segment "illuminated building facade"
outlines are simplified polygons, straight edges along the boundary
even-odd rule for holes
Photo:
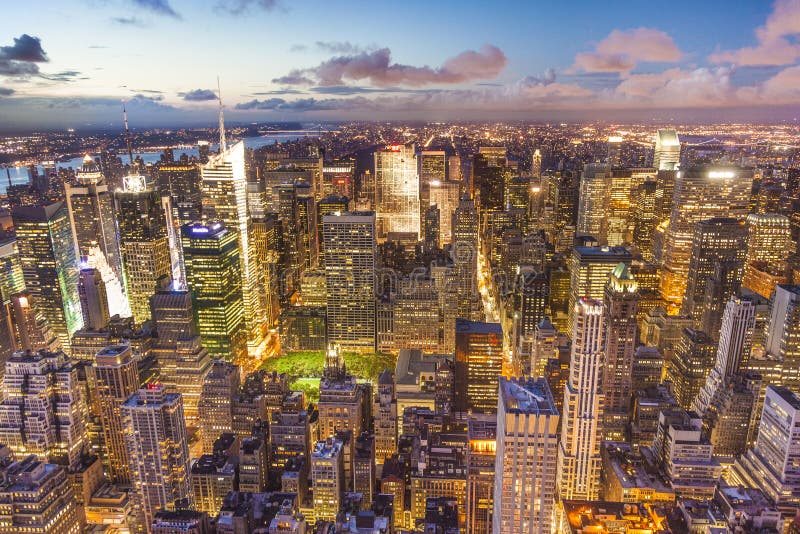
[[[611,168],[601,164],[588,164],[581,173],[579,200],[577,215],[576,235],[593,236],[599,243],[604,245],[608,244],[608,209],[611,181]]]
[[[82,327],[82,317],[78,292],[78,262],[74,245],[74,240],[66,206],[61,202],[37,207],[16,207],[12,212],[19,250],[20,263],[26,285],[40,310],[58,337],[64,350],[69,351],[71,335]]]
[[[800,391],[800,285],[777,285],[770,301],[769,319],[764,347],[767,354],[781,362],[781,384],[795,391]]]
[[[418,154],[420,199],[420,211],[423,212],[431,205],[436,203],[432,201],[431,192],[434,183],[440,184],[446,180],[447,176],[447,157],[445,151],[441,150],[424,149]]]
[[[455,322],[455,395],[453,408],[455,412],[468,413],[494,413],[497,407],[497,380],[502,375],[503,355],[503,333],[500,323],[483,323],[457,318]]]
[[[606,284],[611,273],[620,263],[630,266],[632,259],[630,252],[621,247],[609,247],[579,246],[573,248],[569,269],[570,277],[570,287],[568,311],[568,331],[572,332],[573,318],[577,305],[582,297],[587,297],[593,299],[602,299],[604,294]]]
[[[668,310],[674,313],[680,308],[687,287],[692,249],[691,245],[695,226],[698,222],[715,217],[729,217],[743,220],[748,213],[753,176],[752,171],[738,167],[716,166],[696,166],[678,173],[676,178],[669,222],[666,231],[663,253],[662,295],[668,303]]]
[[[681,152],[680,142],[676,131],[669,129],[659,129],[655,137],[655,148],[653,160],[653,165],[658,171],[667,170],[671,171],[677,169],[680,163],[680,150]]]
[[[420,229],[420,200],[415,149],[413,144],[407,145],[391,145],[376,151],[374,157],[376,188],[375,210],[377,215],[377,235],[379,239],[385,239],[389,233],[405,233],[419,235]]]
[[[769,299],[777,283],[786,283],[786,262],[791,246],[791,221],[787,216],[771,213],[764,214],[750,214],[747,218],[748,239],[747,244],[747,254],[742,285]]]
[[[558,441],[558,413],[546,379],[541,378],[535,379],[500,379],[496,435],[496,461],[494,467],[494,507],[491,530],[492,534],[519,533],[551,533],[552,517],[556,494],[556,478],[559,446]]]
[[[217,360],[212,365],[202,384],[202,390],[199,402],[199,411],[202,415],[199,419],[202,434],[203,450],[205,454],[212,454],[214,442],[224,433],[233,433],[233,423],[232,398],[237,394],[241,383],[240,368],[228,362]]]
[[[453,214],[458,206],[461,186],[461,182],[431,180],[429,183],[430,205],[436,205],[440,212],[440,240],[443,245],[452,242],[452,220]]]
[[[313,508],[316,521],[335,521],[340,509],[341,503],[345,488],[344,471],[344,452],[342,442],[332,438],[317,442],[311,454],[311,475],[314,504]]]
[[[467,422],[467,434],[468,442],[466,450],[467,491],[466,504],[466,523],[470,532],[489,532],[492,524],[492,519],[495,478],[497,422],[496,417],[492,414],[477,414],[470,417]]]
[[[692,404],[705,384],[706,378],[714,366],[716,342],[704,332],[690,328],[684,328],[680,339],[674,353],[667,359],[665,367],[665,378],[673,383],[673,392],[678,403],[687,410],[691,408]]]
[[[78,289],[83,319],[84,328],[89,329],[99,330],[105,327],[108,323],[110,318],[109,314],[107,297],[105,285],[98,270],[91,268],[86,268],[79,271],[79,282]]]

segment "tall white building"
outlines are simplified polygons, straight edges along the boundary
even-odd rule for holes
[[[122,404],[121,410],[125,431],[125,438],[130,464],[131,478],[135,492],[140,517],[144,525],[150,525],[157,511],[163,509],[174,510],[177,505],[192,507],[192,495],[187,437],[181,394],[167,393],[163,385],[156,383],[151,383],[140,389]]]
[[[743,359],[749,356],[756,320],[756,301],[751,298],[733,295],[727,303],[723,314],[722,323],[714,368],[710,372],[704,385],[694,402],[693,409],[701,414],[705,412],[715,392],[727,382],[738,370]]]
[[[311,454],[310,468],[313,492],[313,501],[316,520],[335,521],[340,508],[344,489],[344,451],[342,442],[333,438],[317,442]]]
[[[800,390],[800,285],[777,285],[770,301],[769,320],[764,346],[768,355],[782,362],[782,369],[781,384],[796,390]]]
[[[583,297],[579,300],[574,309],[573,341],[569,375],[565,386],[557,478],[560,499],[595,500],[599,498],[601,460],[600,449],[604,399],[602,392],[602,379],[605,343],[604,328],[604,307],[601,301]]]
[[[558,411],[545,378],[531,379],[508,379],[501,377],[498,398],[494,496],[492,534],[550,534],[555,493],[558,451]]]
[[[653,162],[653,166],[658,170],[676,170],[680,162],[680,142],[676,131],[669,129],[659,129],[655,137],[655,149]]]
[[[217,155],[211,156],[208,163],[201,167],[202,185],[202,205],[204,222],[221,221],[229,228],[235,228],[239,237],[239,256],[241,268],[243,301],[245,313],[245,324],[248,341],[248,350],[253,356],[264,339],[266,325],[257,319],[264,316],[259,307],[261,301],[258,297],[257,255],[255,254],[252,239],[252,224],[248,214],[247,181],[245,167],[244,142],[239,142]]]
[[[324,215],[323,222],[324,256],[327,291],[327,344],[339,345],[343,350],[354,350],[371,351],[375,350],[376,324],[375,277],[376,241],[375,229],[376,219],[374,212],[351,212],[338,215]]]
[[[385,239],[390,232],[420,234],[420,196],[416,157],[414,143],[406,145],[390,145],[375,152],[374,158],[376,182],[376,192],[377,234],[380,239]]]

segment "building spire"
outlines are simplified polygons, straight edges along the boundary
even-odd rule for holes
[[[132,152],[132,146],[130,134],[128,125],[126,108],[124,99],[122,100],[123,112],[123,116],[126,135],[126,139],[127,149],[129,156],[130,164],[133,169],[134,164],[134,160]]]
[[[224,121],[223,106],[221,96],[221,90],[219,76],[217,76],[218,88],[219,112],[219,123],[220,145],[220,154],[224,153],[227,149],[226,136],[225,132]]]

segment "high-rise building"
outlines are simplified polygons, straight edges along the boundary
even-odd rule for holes
[[[565,386],[561,427],[561,437],[558,458],[558,493],[561,499],[596,500],[599,495],[601,459],[600,448],[604,404],[601,372],[604,359],[605,340],[604,307],[601,301],[583,297],[576,304],[569,378]]]
[[[160,162],[157,167],[161,191],[168,191],[172,201],[173,213],[172,215],[180,226],[200,221],[201,217],[202,193],[202,182],[198,165],[182,159],[181,161],[170,161]]]
[[[681,337],[673,354],[667,359],[665,367],[665,378],[672,382],[674,395],[679,404],[685,409],[689,409],[706,382],[706,378],[714,366],[716,344],[714,340],[704,332],[690,328],[684,328]]]
[[[422,236],[425,249],[429,251],[436,251],[440,246],[440,217],[441,213],[437,205],[430,205],[424,212],[424,219]]]
[[[505,208],[505,201],[504,196],[506,185],[513,176],[512,170],[508,165],[507,153],[505,147],[485,147],[481,146],[477,154],[473,155],[471,192],[482,218],[485,214],[493,212],[502,212]]]
[[[213,454],[213,443],[224,433],[233,433],[233,422],[232,399],[237,394],[241,383],[240,368],[228,362],[217,360],[213,364],[202,385],[202,390],[199,403],[200,421],[204,454]]]
[[[680,163],[680,142],[676,131],[669,129],[659,129],[655,137],[655,150],[653,160],[653,166],[658,170],[677,170]]]
[[[263,340],[265,325],[258,323],[263,315],[258,308],[260,301],[257,297],[257,257],[254,253],[252,245],[252,227],[247,204],[247,186],[244,142],[238,142],[218,155],[210,157],[208,163],[201,167],[203,201],[202,199],[203,220],[207,222],[221,221],[229,231],[234,231],[238,236],[238,273],[242,281],[237,285],[240,289],[243,306],[243,324],[247,347],[250,352],[255,352]]]
[[[373,407],[374,423],[375,451],[376,463],[381,467],[385,460],[397,452],[398,424],[397,401],[395,390],[394,374],[388,369],[381,373],[378,379],[377,389]]]
[[[191,507],[192,497],[186,427],[183,412],[183,403],[180,394],[167,393],[163,385],[156,383],[150,383],[140,389],[121,405],[125,439],[129,458],[131,477],[141,520],[146,526],[151,523],[157,511]]]
[[[14,208],[12,212],[19,250],[20,263],[27,289],[35,299],[39,309],[58,337],[64,350],[69,350],[71,335],[82,327],[82,317],[78,292],[78,265],[72,232],[67,210],[63,203],[59,202],[43,206],[26,206]]]
[[[353,375],[348,374],[339,349],[331,348],[328,352],[325,365],[324,374],[320,382],[320,393],[318,405],[319,415],[319,436],[326,439],[334,435],[339,431],[350,431],[354,437],[360,435],[364,425],[364,403],[366,399],[364,390]]]
[[[136,359],[130,345],[114,345],[99,351],[91,368],[93,391],[93,397],[99,409],[105,449],[106,472],[109,479],[117,483],[130,483],[130,467],[127,447],[125,441],[125,428],[123,424],[121,409],[122,404],[135,393],[139,385],[139,378]]]
[[[535,378],[545,377],[545,369],[549,360],[557,357],[558,330],[552,323],[548,317],[544,317],[536,327],[534,335],[534,342],[531,354],[530,375]]]
[[[314,513],[317,521],[335,521],[340,509],[345,488],[344,469],[344,454],[342,442],[333,438],[328,438],[327,440],[317,442],[311,454],[311,476],[313,492]]]
[[[0,404],[0,441],[21,457],[33,453],[42,461],[61,464],[75,469],[81,464],[81,457],[87,450],[87,440],[85,419],[86,409],[78,381],[78,368],[72,364],[64,353],[40,351],[36,353],[16,353],[6,362],[3,380],[3,400]]]
[[[418,178],[415,148],[414,144],[402,145],[390,145],[376,151],[374,157],[376,188],[376,226],[378,238],[383,240],[391,233],[401,233],[419,235],[420,229],[420,182]]]
[[[617,167],[621,166],[623,137],[619,136],[609,136],[607,143],[607,154],[606,163],[612,167]]]
[[[466,451],[466,464],[467,476],[466,521],[470,532],[487,532],[491,529],[494,497],[496,455],[497,441],[497,417],[493,414],[477,414],[469,417],[467,424],[467,431],[468,445]]]
[[[774,290],[776,283],[786,272],[786,261],[789,255],[791,238],[791,226],[789,218],[783,215],[770,213],[748,215],[747,221],[748,235],[746,260],[742,285],[768,298]],[[782,282],[787,281],[784,276]]]
[[[608,244],[608,207],[610,194],[611,176],[611,167],[601,164],[589,164],[584,169],[581,175],[576,234],[594,237],[598,242],[604,245]]]
[[[497,407],[497,382],[502,373],[503,361],[503,332],[500,323],[483,323],[457,318],[455,324],[455,386],[454,411],[464,413],[494,413]]]
[[[446,244],[452,242],[452,218],[454,211],[458,208],[461,183],[445,180],[439,181],[433,180],[429,183],[430,197],[430,205],[436,205],[440,211],[440,239],[442,244]]]
[[[633,221],[632,239],[646,261],[654,261],[654,235],[659,219],[656,200],[657,182],[653,181],[646,181],[637,187],[633,194],[632,209],[631,217]]]
[[[98,270],[93,268],[80,269],[78,290],[82,314],[83,318],[84,328],[98,330],[103,329],[108,323],[110,319],[105,285]]]
[[[494,507],[492,529],[492,534],[511,533],[550,533],[553,509],[556,496],[556,478],[558,458],[558,423],[559,415],[546,380],[540,377],[536,380],[530,379],[500,379],[497,419],[496,460],[494,468]]]
[[[702,389],[693,403],[693,409],[703,415],[715,392],[729,382],[739,369],[744,359],[749,357],[752,344],[753,334],[756,322],[756,315],[757,301],[752,298],[732,295],[725,307],[714,366],[708,376]]]
[[[167,222],[167,215],[162,208],[161,195],[155,190],[146,188],[142,190],[128,190],[115,193],[120,241],[125,268],[125,280],[131,312],[136,322],[140,324],[150,319],[149,299],[157,290],[157,281],[163,276],[173,277]]]
[[[692,316],[697,328],[702,328],[715,337],[724,302],[739,289],[742,279],[747,241],[747,229],[743,221],[725,217],[719,217],[697,222],[693,233],[686,290],[683,300],[682,314]]]
[[[247,349],[247,338],[244,319],[245,310],[242,299],[240,250],[237,232],[220,222],[208,225],[196,224],[184,226],[182,230],[187,280],[192,299],[198,329],[203,345],[214,358],[219,358],[239,364],[246,363]]]
[[[727,166],[713,166],[709,165],[690,168],[679,172],[676,178],[669,222],[666,231],[663,253],[664,270],[661,285],[662,295],[668,303],[671,311],[679,309],[686,291],[692,250],[691,244],[695,226],[698,222],[716,217],[727,217],[744,219],[749,211],[749,202],[753,177],[752,170]]]
[[[782,363],[781,384],[794,390],[800,391],[800,285],[777,285],[770,301],[769,318],[764,346],[765,351],[768,355]]]
[[[346,350],[374,351],[376,335],[375,273],[376,251],[376,220],[374,212],[351,212],[339,215],[328,215],[323,217],[323,229],[327,294],[327,336],[329,345],[337,345]]]
[[[12,295],[22,293],[25,289],[25,283],[20,261],[16,238],[0,238],[0,358],[4,359],[9,357],[15,350],[25,350],[17,346],[15,331]]]
[[[323,221],[324,216],[329,215],[338,215],[349,212],[350,198],[331,195],[319,201],[316,208],[317,216],[317,237],[319,259],[321,264],[324,264],[324,244]]]
[[[586,297],[599,300],[603,298],[605,287],[611,272],[620,263],[630,266],[632,259],[630,252],[621,247],[578,246],[573,248],[569,269],[570,277],[570,287],[568,311],[568,327],[571,331],[573,324],[573,318],[576,306],[582,297]]]
[[[435,202],[431,202],[431,190],[434,183],[440,183],[445,181],[447,177],[447,157],[444,150],[422,149],[418,155],[419,175],[420,206],[422,212]]]
[[[619,263],[612,271],[604,292],[605,359],[603,365],[602,390],[604,401],[602,430],[606,440],[623,441],[630,413],[630,406],[632,395],[632,376],[637,338],[637,312],[639,299],[636,282],[625,263]]]

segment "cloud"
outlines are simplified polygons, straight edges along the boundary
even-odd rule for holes
[[[54,81],[71,82],[80,79],[84,80],[90,78],[86,77],[81,77],[82,72],[71,70],[63,71],[51,74],[41,74],[42,77],[49,80]]]
[[[292,52],[303,52],[308,50],[308,46],[304,44],[295,44],[290,47],[289,51]]]
[[[197,89],[186,92],[177,93],[179,97],[180,96],[186,101],[204,101],[217,100],[217,94],[211,90],[203,89]]]
[[[433,84],[455,84],[475,80],[494,78],[503,70],[507,63],[506,55],[496,46],[486,44],[478,51],[468,50],[448,59],[438,68],[410,66],[391,62],[391,52],[387,47],[372,51],[334,57],[312,68],[292,70],[289,75],[273,80],[274,83],[295,84],[307,84],[312,81],[324,86],[332,86],[345,85],[345,81],[365,81],[375,86],[382,87],[401,85],[416,87]]]
[[[352,54],[364,52],[366,49],[360,46],[353,44],[348,41],[316,41],[315,46],[320,50],[336,54]]]
[[[266,11],[272,11],[282,7],[282,4],[280,0],[220,0],[216,6],[218,10],[224,11],[234,15],[240,15],[250,11],[253,8],[259,8]]]
[[[18,38],[14,38],[14,44],[11,46],[6,46],[0,47],[0,60],[9,61],[31,62],[36,63],[49,61],[47,55],[42,48],[40,39],[37,37],[33,37],[27,34],[23,34]]]
[[[181,17],[173,8],[168,0],[131,0],[134,5],[150,11],[156,14],[171,17],[177,19],[181,19]]]
[[[119,25],[135,27],[145,27],[146,25],[142,20],[136,17],[115,17],[110,20],[114,23]]]
[[[572,68],[590,72],[629,72],[640,62],[654,62],[673,63],[679,61],[682,54],[670,36],[662,31],[651,28],[640,27],[635,29],[622,31],[614,30],[604,39],[597,44],[594,51],[577,54]]]
[[[267,91],[257,92],[251,93],[256,96],[275,95],[287,95],[306,94],[305,92],[297,89],[293,89],[287,88],[288,89],[283,89]]]
[[[274,98],[263,100],[253,100],[248,102],[237,104],[235,108],[239,110],[254,110],[269,111],[292,112],[326,111],[341,110],[361,110],[376,109],[374,102],[363,97],[318,99],[312,97],[288,101],[281,98]]]
[[[15,90],[10,88],[0,87],[0,96],[9,96],[15,93]]]
[[[555,82],[556,78],[556,73],[553,68],[549,68],[540,76],[527,76],[521,80],[522,84],[531,86],[536,85],[548,85]]]
[[[796,44],[796,38],[800,33],[800,0],[776,0],[773,9],[764,24],[755,30],[757,45],[750,47],[744,47],[737,50],[716,52],[710,56],[709,60],[715,63],[731,63],[741,66],[790,65],[800,58],[800,44]]]

